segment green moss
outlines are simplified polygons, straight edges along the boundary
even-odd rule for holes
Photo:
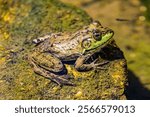
[[[146,18],[149,22],[150,20],[150,1],[148,0],[141,0],[141,3],[147,7],[147,11],[145,13]]]
[[[120,71],[116,73],[117,69],[125,69],[124,64],[120,64],[118,68],[113,71],[112,68],[115,63],[115,61],[105,66],[106,70],[95,70],[87,72],[80,73],[75,70],[73,66],[67,67],[70,75],[74,76],[74,79],[70,79],[78,86],[75,87],[65,86],[61,88],[54,83],[34,73],[32,69],[27,60],[27,55],[33,47],[32,43],[32,39],[43,35],[52,32],[62,32],[66,31],[69,32],[73,32],[77,30],[83,26],[88,24],[92,19],[83,11],[75,7],[66,5],[56,0],[20,0],[16,0],[4,1],[0,0],[0,13],[2,13],[0,20],[0,35],[1,39],[0,44],[0,62],[1,66],[0,69],[0,99],[120,99],[123,94],[126,81],[125,70],[122,75]],[[123,55],[119,49],[113,44],[106,48],[106,53],[110,56],[106,58],[112,59],[116,56],[120,56],[120,60],[124,61]],[[120,79],[118,82],[114,83],[113,73],[117,74]],[[118,53],[117,55],[114,53]]]

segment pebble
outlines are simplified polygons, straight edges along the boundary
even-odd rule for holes
[[[147,7],[143,6],[140,6],[140,11],[143,12],[147,11]]]
[[[139,20],[141,21],[145,21],[146,17],[145,19],[145,16],[139,16]]]

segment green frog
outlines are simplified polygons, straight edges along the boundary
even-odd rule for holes
[[[86,26],[74,33],[53,33],[33,40],[33,41],[36,45],[34,49],[30,54],[29,56],[29,60],[34,70],[34,72],[51,80],[62,86],[63,85],[76,85],[73,83],[69,81],[70,77],[67,73],[67,70],[64,64],[70,63],[72,62],[73,63],[76,70],[80,72],[84,71],[88,71],[93,69],[97,69],[104,65],[105,63],[106,62],[102,62],[100,63],[96,62],[98,58],[89,63],[87,62],[93,55],[94,54],[99,51],[104,47],[111,41],[114,34],[113,30],[110,29],[101,25],[99,21],[93,21],[92,23],[87,26]]]

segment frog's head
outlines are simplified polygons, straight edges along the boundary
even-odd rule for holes
[[[86,51],[94,50],[94,49],[103,47],[107,45],[108,43],[112,38],[114,34],[113,30],[110,29],[105,27],[105,28],[101,25],[99,21],[95,21],[93,22],[87,27],[86,27],[90,36],[89,37],[82,40],[82,47],[84,48],[84,52],[83,53]]]

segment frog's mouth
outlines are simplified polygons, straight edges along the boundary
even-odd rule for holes
[[[100,41],[98,41],[92,44],[90,48],[89,48],[84,51],[87,51],[95,49],[99,47],[102,48],[106,45],[111,41],[114,34],[114,31],[110,30],[109,30],[105,33],[104,33]]]

